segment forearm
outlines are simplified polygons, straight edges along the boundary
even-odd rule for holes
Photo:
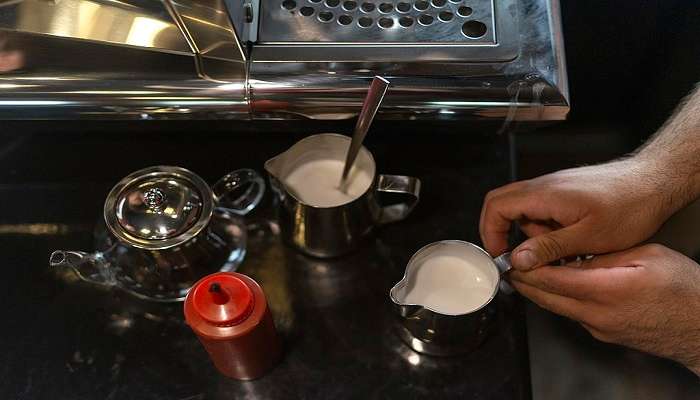
[[[633,158],[641,162],[652,171],[651,179],[655,180],[659,189],[668,196],[669,207],[673,212],[686,205],[700,196],[700,85],[678,107],[674,114],[659,130],[651,139],[636,152]]]

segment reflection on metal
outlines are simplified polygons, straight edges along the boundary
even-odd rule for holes
[[[205,1],[189,0],[169,0],[164,3],[170,10],[181,29],[183,34],[197,55],[197,68],[199,73],[203,78],[216,80],[235,81],[245,85],[247,79],[244,50],[231,23],[223,0],[209,0]]]
[[[420,364],[421,358],[419,354],[417,353],[412,353],[407,356],[407,360],[411,365],[416,366]]]
[[[9,30],[110,43],[158,49],[176,52],[191,53],[191,50],[178,28],[161,2],[156,1],[132,3],[125,1],[74,0],[47,1],[43,0],[24,0],[17,2],[0,4],[0,28]]]
[[[64,235],[72,233],[89,231],[91,227],[87,226],[60,224],[38,223],[32,224],[0,224],[0,235],[30,235],[34,236],[53,235]]]
[[[225,8],[223,1],[206,1],[178,0],[171,3],[176,13],[180,18],[196,49],[202,56],[237,62],[246,62],[242,56],[243,51]]]
[[[223,4],[219,1],[191,2],[185,0],[174,2],[127,0],[62,0],[58,1],[25,0],[0,3],[0,94],[0,117],[9,119],[64,118],[152,119],[159,118],[249,118],[246,82],[245,58]]]
[[[378,74],[387,77],[393,84],[377,117],[382,119],[455,120],[467,118],[511,118],[516,121],[557,120],[565,119],[569,109],[566,73],[557,0],[524,0],[510,3],[507,16],[513,16],[511,28],[517,26],[517,56],[509,61],[494,61],[478,62],[489,58],[482,47],[472,47],[473,57],[459,57],[436,45],[407,46],[402,49],[403,54],[413,54],[415,62],[398,62],[383,55],[367,59],[363,58],[369,48],[383,48],[384,43],[342,45],[343,55],[333,60],[323,57],[333,50],[333,45],[317,44],[307,53],[301,54],[299,58],[312,56],[318,62],[280,62],[265,51],[267,44],[252,48],[250,78],[253,115],[272,118],[346,119],[356,115],[372,76]],[[292,43],[286,46],[301,52],[299,45]],[[517,101],[513,104],[515,89],[517,89]],[[439,52],[440,56],[433,56],[430,51]]]
[[[238,79],[220,80],[203,79],[197,72],[195,55],[139,49],[131,46],[107,46],[102,43],[9,31],[0,31],[0,118],[8,119],[63,118],[153,119],[204,118],[248,118],[248,103],[245,97],[245,82]],[[9,69],[3,57],[21,52],[22,66]]]
[[[353,167],[362,170],[372,177],[372,183],[360,196],[351,202],[332,207],[320,207],[306,203],[289,187],[283,183],[293,168],[301,162],[316,159],[320,157],[337,160],[344,160],[350,145],[350,137],[337,134],[318,134],[304,138],[282,153],[265,162],[265,169],[276,197],[281,234],[285,241],[304,253],[319,258],[332,258],[347,254],[361,245],[374,227],[403,220],[407,217],[418,203],[421,185],[419,179],[407,176],[377,174],[375,161],[371,153],[365,148],[361,147]],[[386,206],[380,205],[377,198],[378,193],[389,193],[400,194],[406,199],[402,202]]]
[[[516,0],[469,0],[469,17],[459,15],[459,9],[464,8],[459,1],[448,2],[439,0],[432,3],[440,5],[423,10],[418,1],[409,0],[401,3],[414,6],[402,12],[390,2],[377,3],[377,7],[368,12],[358,7],[349,10],[344,1],[343,10],[331,7],[332,3],[299,3],[299,8],[287,9],[276,4],[274,0],[264,4],[259,28],[261,45],[256,50],[258,61],[281,62],[303,61],[308,62],[338,61],[353,62],[413,62],[417,61],[436,62],[464,61],[477,62],[501,62],[515,59],[518,51],[518,14],[508,12],[516,5]],[[483,25],[485,32],[477,37],[467,37],[462,28],[470,22]],[[330,23],[321,19],[324,13],[333,17]],[[313,15],[305,16],[301,8],[313,10]],[[373,21],[369,26],[362,25],[362,20]],[[382,22],[393,24],[390,29],[383,27]],[[439,19],[446,14],[450,19]],[[385,5],[390,11],[381,11]],[[430,23],[421,22],[427,17]]]
[[[336,15],[333,24],[299,24],[307,20],[290,11],[300,12],[302,1],[240,1],[198,0],[21,0],[0,2],[0,119],[75,118],[106,119],[347,119],[357,115],[370,80],[377,73],[390,79],[393,85],[377,118],[418,120],[505,119],[516,121],[563,120],[569,111],[568,92],[558,0],[472,0],[473,18],[486,20],[487,34],[477,39],[456,35],[438,21],[430,28],[419,24],[382,30],[373,25],[367,32],[352,26],[342,27]],[[414,9],[403,13],[381,14],[386,18],[417,17]],[[445,7],[457,12],[454,17],[461,22],[458,6],[448,1]],[[284,16],[287,25],[271,24]],[[279,11],[293,3],[296,8]],[[359,16],[357,9],[347,15]],[[432,39],[430,31],[440,32]]]

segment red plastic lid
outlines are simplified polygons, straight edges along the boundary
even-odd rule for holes
[[[213,324],[221,326],[231,326],[243,322],[254,309],[254,296],[252,290],[246,285],[244,281],[232,274],[226,273],[217,273],[204,278],[193,288],[191,293],[194,310],[205,320]]]

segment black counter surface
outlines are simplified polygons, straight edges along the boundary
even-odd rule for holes
[[[438,358],[415,354],[392,332],[396,322],[388,296],[389,288],[402,277],[407,260],[421,246],[441,239],[461,239],[478,243],[478,217],[484,193],[506,182],[510,174],[508,140],[489,131],[448,134],[462,128],[446,126],[379,124],[365,144],[373,152],[380,173],[413,175],[423,180],[422,200],[407,221],[380,228],[366,246],[348,257],[327,261],[305,257],[281,244],[275,233],[274,215],[269,189],[261,207],[247,218],[250,236],[247,257],[238,271],[252,276],[263,286],[285,345],[284,360],[264,378],[246,383],[219,376],[191,330],[183,323],[181,305],[152,304],[132,299],[117,289],[98,287],[79,281],[70,271],[50,271],[47,260],[52,249],[93,250],[93,228],[99,216],[105,196],[113,184],[128,173],[149,165],[166,164],[184,166],[211,182],[230,170],[248,166],[262,172],[262,162],[287,148],[307,132],[296,126],[283,132],[233,133],[226,123],[195,122],[155,123],[18,123],[6,123],[0,135],[0,248],[2,264],[1,286],[0,399],[378,399],[445,398],[470,399],[530,399],[530,376],[523,304],[517,295],[500,295],[494,333],[477,351],[461,357]],[[315,127],[311,131],[328,131],[327,127]]]

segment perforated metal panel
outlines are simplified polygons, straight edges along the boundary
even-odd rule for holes
[[[341,43],[404,43],[423,43],[496,44],[497,33],[493,0],[288,0],[268,0],[262,2],[261,19],[259,29],[259,41],[265,43],[286,43],[295,42],[316,43],[320,42]]]

